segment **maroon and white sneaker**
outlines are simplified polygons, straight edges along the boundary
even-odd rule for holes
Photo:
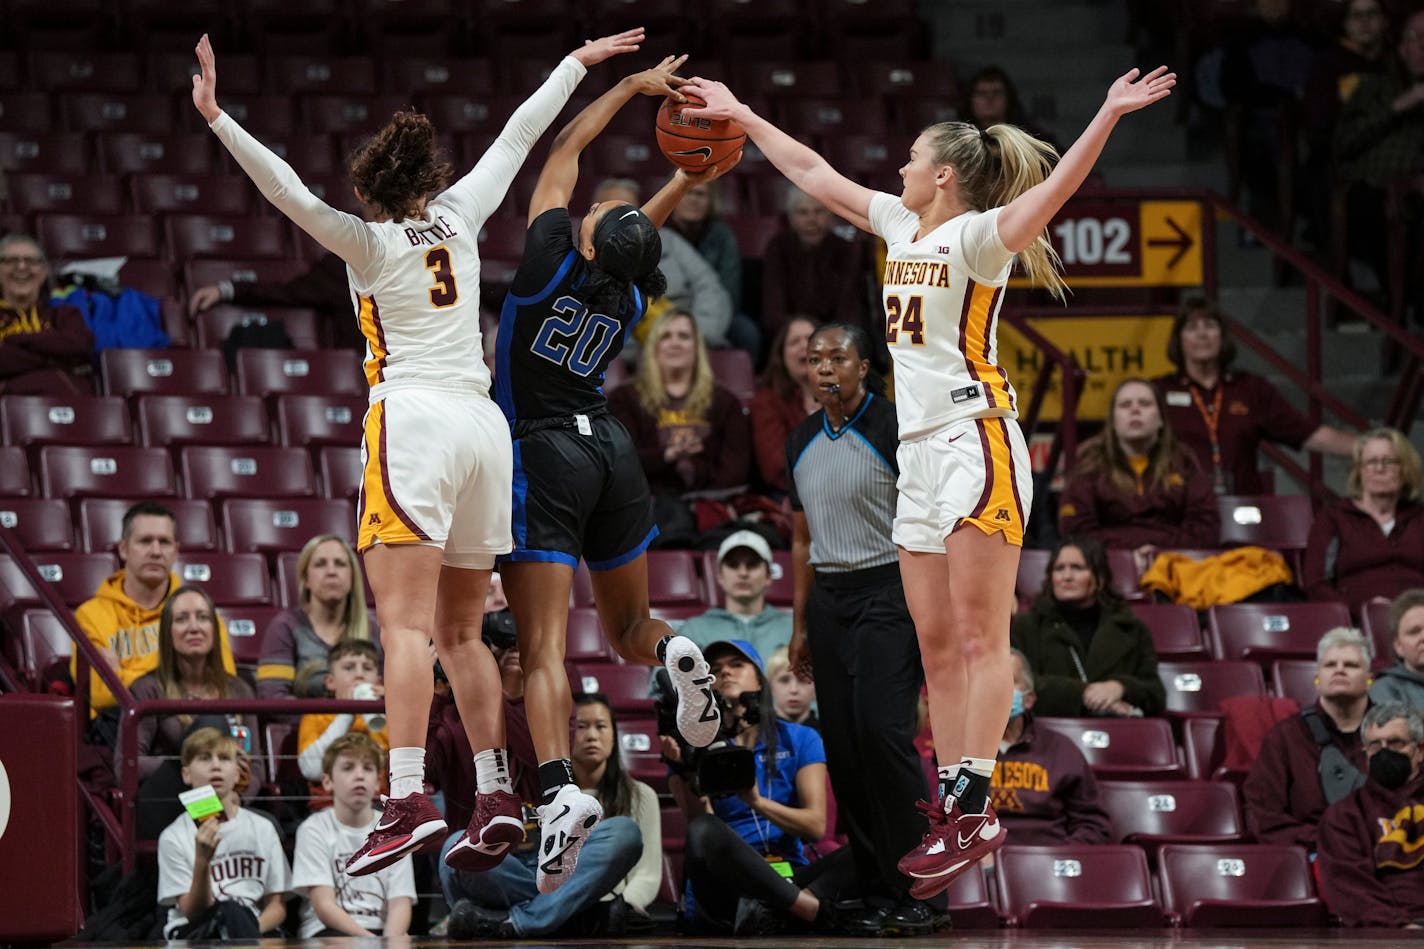
[[[447,829],[447,823],[426,794],[417,793],[401,798],[383,797],[383,810],[379,820],[368,836],[365,843],[346,863],[346,873],[350,876],[359,876],[373,873],[393,864],[408,854],[425,850],[438,849],[444,839]]]
[[[983,814],[964,814],[956,801],[952,801],[947,812],[925,806],[931,827],[918,847],[899,862],[898,868],[913,880],[909,894],[915,899],[924,900],[946,889],[957,877],[1003,845],[1007,835],[992,807],[987,806]]]
[[[524,842],[525,832],[520,799],[512,793],[497,791],[477,794],[475,810],[467,830],[445,854],[444,862],[453,869],[469,872],[483,872],[491,869],[501,862],[512,846]]]

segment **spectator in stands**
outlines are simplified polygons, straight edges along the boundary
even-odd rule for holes
[[[730,296],[734,312],[742,312],[742,255],[735,233],[719,215],[718,194],[719,186],[715,181],[692,186],[673,210],[664,230],[671,229],[691,244],[715,271]]]
[[[731,712],[724,714],[724,726],[735,730],[735,744],[754,750],[755,778],[751,787],[739,793],[712,797],[702,795],[682,749],[669,735],[660,740],[673,769],[668,785],[687,818],[685,865],[688,891],[684,913],[700,927],[737,936],[752,936],[768,932],[788,916],[809,922],[826,922],[831,906],[805,885],[808,874],[803,842],[825,836],[827,776],[822,741],[813,729],[769,718],[748,722],[745,694],[758,694],[761,709],[772,707],[760,653],[745,639],[712,643],[703,650],[717,679],[715,688]]]
[[[981,131],[987,130],[992,125],[1004,123],[1017,126],[1059,149],[1058,144],[1052,136],[1047,134],[1029,114],[1022,101],[1015,84],[1007,72],[999,66],[990,65],[982,68],[971,77],[966,87],[965,106],[961,111],[960,120],[971,123]]]
[[[1397,703],[1424,713],[1424,589],[1414,588],[1401,593],[1390,606],[1389,621],[1396,662],[1378,673],[1370,690],[1370,698],[1375,704]]]
[[[1026,655],[1014,648],[1014,701],[1002,741],[1007,750],[1001,753],[990,784],[990,801],[1016,845],[1096,844],[1111,842],[1111,821],[1099,801],[1098,783],[1077,745],[1054,731],[1036,729],[1032,712],[1036,704],[1035,679]]]
[[[417,894],[411,855],[368,876],[349,877],[340,868],[361,845],[378,818],[374,805],[385,769],[385,750],[366,735],[352,732],[337,739],[323,754],[320,767],[322,791],[331,798],[332,806],[308,817],[297,830],[293,861],[292,890],[303,897],[299,936],[306,939],[318,936],[403,936],[408,933],[412,906]]]
[[[1396,49],[1397,58],[1386,71],[1362,79],[1359,89],[1342,108],[1336,130],[1335,155],[1339,183],[1347,188],[1347,231],[1352,255],[1373,267],[1381,286],[1388,287],[1387,258],[1389,229],[1386,205],[1389,187],[1397,177],[1424,172],[1424,10],[1415,10],[1404,22]],[[1421,217],[1416,203],[1401,210],[1409,220],[1405,246],[1418,248]],[[1410,298],[1418,308],[1420,288],[1424,286],[1417,272],[1410,275]]]
[[[331,647],[348,640],[375,642],[377,627],[367,611],[365,588],[361,568],[349,544],[338,535],[316,535],[304,544],[296,565],[298,604],[276,615],[265,632],[257,672],[259,694],[265,698],[292,697],[322,697],[328,690],[325,680]]]
[[[158,904],[169,907],[163,938],[219,940],[251,938],[274,933],[287,916],[283,898],[290,887],[290,869],[275,823],[242,806],[239,794],[241,746],[231,735],[214,728],[199,728],[181,745],[182,778],[191,788],[212,787],[221,802],[221,811],[198,822],[183,812],[161,834],[158,846]]]
[[[1418,453],[1403,434],[1390,428],[1375,428],[1360,437],[1346,485],[1347,496],[1326,504],[1316,514],[1306,546],[1301,583],[1311,599],[1343,602],[1354,611],[1368,601],[1388,601],[1408,589],[1424,586],[1424,470]]]
[[[819,406],[814,383],[810,379],[806,361],[808,341],[817,324],[812,318],[798,314],[790,317],[772,341],[768,361],[750,406],[751,423],[758,472],[763,483],[778,494],[786,492],[788,485],[785,445],[788,434]]]
[[[704,648],[712,642],[733,639],[750,641],[758,653],[770,654],[789,643],[793,626],[791,615],[768,604],[766,595],[772,584],[773,557],[769,544],[760,533],[743,529],[730,535],[719,545],[717,583],[724,596],[725,608],[715,607],[684,622],[678,632]]]
[[[82,313],[73,306],[51,303],[46,295],[49,270],[46,256],[36,240],[20,233],[0,237],[0,394],[92,395],[92,362],[94,355],[94,338]]]
[[[775,714],[781,720],[805,726],[820,731],[820,724],[816,709],[816,695],[814,681],[801,678],[791,667],[787,647],[781,646],[772,652],[766,661],[766,671],[770,683]]]
[[[1200,469],[1208,474],[1217,493],[1250,495],[1271,493],[1260,472],[1258,450],[1263,440],[1347,458],[1354,449],[1355,436],[1326,425],[1317,425],[1289,403],[1273,385],[1260,376],[1231,368],[1236,352],[1223,313],[1202,297],[1192,297],[1183,302],[1172,327],[1166,354],[1178,370],[1153,380],[1163,397],[1165,421],[1181,444],[1194,453]]]
[[[343,736],[350,733],[367,735],[385,750],[391,745],[386,731],[384,713],[374,712],[365,714],[347,713],[314,713],[301,716],[298,734],[298,765],[304,777],[313,784],[313,805],[325,806],[327,793],[322,790],[322,766],[327,749]],[[328,671],[324,677],[326,697],[346,700],[382,698],[384,694],[375,646],[369,640],[344,640],[331,647],[328,659]]]
[[[608,396],[610,410],[632,435],[654,496],[655,513],[663,542],[692,546],[699,532],[691,504],[683,496],[691,492],[732,492],[747,485],[751,463],[750,428],[746,414],[736,396],[716,382],[707,359],[706,347],[697,323],[688,312],[676,309],[654,320],[632,384],[619,387]]]
[[[357,320],[352,318],[352,305],[345,262],[336,254],[326,252],[308,267],[306,271],[284,282],[240,281],[227,280],[193,289],[188,298],[188,310],[191,317],[220,304],[230,304],[241,307],[264,306],[314,309],[330,326],[332,344],[337,348],[364,351],[366,343]]]
[[[245,680],[225,670],[218,644],[218,616],[211,599],[201,587],[186,584],[175,590],[160,609],[157,668],[134,682],[130,689],[136,701],[167,699],[201,700],[255,698],[254,690]],[[176,762],[186,736],[199,727],[217,727],[240,742],[244,754],[251,756],[259,734],[257,716],[225,713],[148,715],[139,719],[135,752],[140,776],[138,821],[140,836],[151,840],[182,810],[177,798],[185,786]],[[254,791],[263,784],[260,771],[251,782]],[[115,756],[121,766],[124,754]]]
[[[1015,616],[1011,626],[1011,641],[1024,655],[1036,688],[1038,714],[1053,716],[1122,716],[1159,715],[1165,706],[1165,689],[1158,675],[1157,659],[1150,629],[1132,613],[1114,587],[1104,547],[1089,537],[1069,537],[1057,546],[1050,557],[1042,591],[1029,612]]]
[[[1317,703],[1276,723],[1266,734],[1241,790],[1250,832],[1262,843],[1303,846],[1312,855],[1317,849],[1318,827],[1325,808],[1362,784],[1367,763],[1359,729],[1369,705],[1370,642],[1357,630],[1339,627],[1324,634],[1317,647]]]
[[[1419,777],[1424,758],[1424,720],[1418,711],[1399,704],[1376,705],[1365,715],[1363,729],[1370,781],[1324,811],[1319,834],[1319,875],[1324,899],[1346,926],[1424,929],[1424,833],[1418,815],[1424,811],[1424,784]]]
[[[788,186],[785,209],[787,226],[772,235],[763,251],[761,327],[764,334],[775,335],[794,315],[805,314],[820,322],[840,322],[865,327],[884,335],[870,324],[870,301],[874,276],[868,242],[856,237],[848,241],[832,231],[836,221],[826,207],[794,186]]]
[[[1146,380],[1131,377],[1118,385],[1110,399],[1111,417],[1105,431],[1081,445],[1076,463],[1067,481],[1059,507],[1059,525],[1061,534],[1091,537],[1108,547],[1133,549],[1141,569],[1145,569],[1160,548],[1198,548],[1215,546],[1219,539],[1219,520],[1210,480],[1166,423],[1163,396]]]
[[[167,507],[152,501],[142,501],[127,508],[121,523],[121,536],[115,548],[124,566],[102,582],[94,597],[80,605],[75,611],[76,622],[118,675],[125,687],[157,668],[159,660],[161,610],[170,593],[182,584],[172,570],[178,555],[175,515]],[[92,715],[116,708],[118,701],[94,671],[90,676],[90,703]],[[225,626],[219,616],[217,623],[223,669],[229,674],[237,673]],[[110,716],[112,728],[100,727],[100,739],[112,745],[117,716]],[[77,665],[71,659],[71,675]]]

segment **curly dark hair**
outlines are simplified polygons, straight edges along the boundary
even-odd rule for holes
[[[394,113],[388,124],[353,152],[348,162],[349,175],[366,202],[399,222],[414,215],[419,201],[446,188],[453,176],[453,168],[436,142],[434,127],[425,115],[412,111]]]

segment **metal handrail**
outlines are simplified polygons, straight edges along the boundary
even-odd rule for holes
[[[1035,379],[1027,410],[1021,414],[1021,425],[1029,437],[1036,431],[1044,400],[1055,368],[1061,371],[1062,408],[1049,453],[1044,466],[1045,473],[1051,479],[1061,458],[1066,468],[1072,466],[1077,446],[1077,410],[1086,374],[1071,354],[1063,351],[1028,322],[1023,310],[1005,306],[999,316],[1039,350],[1044,356]]]

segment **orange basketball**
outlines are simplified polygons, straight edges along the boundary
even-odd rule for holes
[[[690,172],[700,172],[733,156],[744,144],[747,136],[740,125],[729,119],[714,119],[703,116],[685,116],[684,110],[701,106],[705,102],[689,94],[685,103],[679,103],[667,97],[658,111],[656,121],[656,136],[658,145],[663,154],[676,166]]]

